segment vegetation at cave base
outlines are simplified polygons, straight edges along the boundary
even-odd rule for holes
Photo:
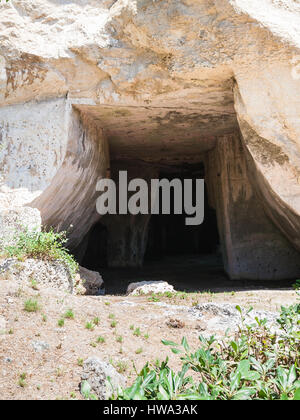
[[[63,262],[68,269],[73,279],[78,271],[78,264],[75,259],[64,246],[67,241],[67,234],[65,231],[61,232],[54,232],[53,228],[48,231],[40,231],[37,229],[29,230],[28,228],[23,231],[17,232],[12,245],[4,247],[4,250],[0,251],[0,254],[5,257],[15,258],[22,260],[29,258]]]
[[[266,320],[256,319],[256,325],[245,325],[242,310],[237,306],[241,314],[241,323],[234,339],[228,335],[223,341],[213,336],[209,338],[199,337],[200,346],[196,351],[192,351],[186,339],[182,339],[181,344],[166,340],[162,340],[163,344],[171,347],[171,351],[180,356],[181,370],[177,373],[168,366],[168,358],[163,362],[147,363],[137,376],[133,385],[116,393],[113,399],[122,400],[300,400],[300,329],[300,303],[286,307],[282,307],[281,312],[277,320],[278,331],[274,332],[267,326]],[[193,376],[188,376],[189,371],[193,371]]]

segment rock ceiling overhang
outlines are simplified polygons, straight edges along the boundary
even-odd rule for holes
[[[136,159],[149,161],[174,163],[200,161],[204,153],[215,147],[217,137],[234,131],[238,128],[233,103],[222,110],[214,110],[196,107],[148,106],[122,106],[100,105],[95,106],[87,105],[76,105],[75,108],[93,117],[94,121],[102,127],[109,142],[112,159]]]

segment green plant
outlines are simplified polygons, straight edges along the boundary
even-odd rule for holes
[[[32,278],[30,279],[31,287],[33,290],[39,290],[37,282],[35,279]]]
[[[101,344],[105,343],[105,338],[103,336],[99,336],[96,341],[98,342],[96,343],[101,343]]]
[[[123,400],[139,399],[154,400],[291,400],[300,400],[300,304],[282,308],[277,321],[277,332],[275,333],[268,327],[266,319],[256,319],[255,325],[245,325],[245,317],[240,307],[236,307],[241,315],[241,322],[239,328],[234,337],[229,335],[222,339],[199,337],[200,344],[198,349],[192,350],[185,337],[180,344],[166,340],[162,340],[162,344],[170,347],[172,352],[180,357],[181,369],[177,373],[168,366],[168,358],[163,362],[147,363],[137,376],[132,386],[118,391],[112,398]],[[193,376],[189,375],[189,371],[193,371]]]
[[[78,265],[74,258],[64,246],[67,241],[67,232],[61,232],[57,233],[52,229],[47,232],[42,232],[35,229],[30,231],[28,228],[23,231],[17,232],[14,239],[15,244],[4,248],[2,255],[8,257],[14,257],[22,261],[26,258],[32,258],[48,260],[52,261],[57,260],[63,262],[68,269],[73,279],[78,271]]]
[[[63,318],[59,319],[57,324],[58,324],[59,327],[63,327],[65,322]]]
[[[100,321],[100,320],[98,317],[94,317],[93,321],[92,321],[95,326],[98,326]]]
[[[97,396],[91,393],[91,387],[87,381],[83,381],[81,385],[81,392],[84,398],[88,400],[98,400]]]
[[[300,290],[300,279],[296,280],[294,284],[293,283],[293,288],[296,290]]]
[[[24,388],[26,385],[25,378],[26,380],[27,375],[24,371],[22,374],[20,374],[18,383],[20,387]]]
[[[112,327],[110,328],[115,328],[117,324],[117,321],[113,320],[110,325]]]
[[[139,348],[135,351],[136,354],[140,354],[144,351],[143,350],[141,347]]]
[[[139,327],[138,327],[134,330],[133,335],[139,337],[141,335],[141,331]]]
[[[83,358],[78,358],[77,361],[77,365],[79,366],[83,366],[83,362],[84,362]]]
[[[140,337],[141,333],[141,329],[139,327],[137,328],[133,331],[133,335],[137,336],[135,337]]]
[[[122,336],[118,336],[116,339],[116,340],[118,343],[122,343],[123,341],[123,337]]]
[[[125,361],[118,361],[114,366],[118,372],[118,373],[122,374],[122,373],[126,372],[126,371],[128,367],[128,363]]]
[[[94,330],[95,327],[93,323],[91,322],[86,322],[85,327],[86,329],[90,330]]]
[[[160,302],[160,299],[156,294],[152,293],[151,297],[148,298],[148,301],[153,302]]]
[[[72,309],[68,309],[64,314],[63,317],[67,319],[73,319],[75,318],[74,313]]]
[[[24,310],[27,312],[37,312],[40,308],[39,304],[38,304],[37,300],[31,299],[29,299],[24,302]]]

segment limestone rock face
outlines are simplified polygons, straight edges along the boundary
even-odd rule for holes
[[[27,229],[30,231],[35,230],[39,231],[41,228],[41,219],[39,211],[37,209],[29,207],[22,207],[6,208],[2,209],[0,208],[0,230],[1,234],[0,241],[0,246],[3,247],[13,245],[15,236],[21,231],[25,231]]]
[[[111,160],[138,160],[148,164],[168,165],[178,163],[204,161],[217,147],[220,138],[239,134],[247,164],[247,175],[253,195],[277,231],[274,248],[284,240],[299,252],[300,244],[300,4],[293,0],[176,0],[172,1],[150,0],[73,0],[69,2],[55,2],[48,0],[14,0],[0,5],[0,212],[27,205],[39,211],[43,224],[65,230],[74,227],[70,235],[70,246],[76,248],[100,217],[96,210],[96,181],[109,175]],[[231,234],[227,224],[225,248]],[[290,261],[286,256],[282,264]]]
[[[73,293],[73,280],[68,270],[63,263],[56,261],[46,261],[34,259],[28,259],[23,262],[13,258],[0,260],[0,278],[6,280],[14,280],[22,284],[30,285],[30,282],[34,281],[37,285],[37,287],[42,286],[57,289],[66,292]]]

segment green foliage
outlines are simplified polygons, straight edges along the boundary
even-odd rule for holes
[[[97,396],[91,393],[91,387],[87,381],[83,381],[82,385],[81,386],[81,392],[84,398],[88,400],[98,400]]]
[[[141,335],[141,331],[139,327],[135,328],[135,329],[133,333],[133,335],[139,337]]]
[[[293,286],[295,290],[300,290],[300,279],[297,279],[295,283],[294,282]]]
[[[139,374],[131,387],[120,390],[112,399],[127,400],[261,400],[300,400],[300,338],[299,334],[300,304],[283,307],[277,320],[279,332],[275,333],[267,327],[266,320],[257,319],[255,325],[245,325],[245,320],[239,307],[236,308],[241,314],[241,324],[234,338],[228,336],[220,341],[213,336],[209,339],[199,336],[200,346],[195,352],[191,350],[185,337],[180,344],[166,340],[162,340],[163,345],[170,347],[172,352],[179,355],[181,363],[181,370],[176,373],[168,365],[168,358],[163,362],[157,362],[153,365],[147,363]],[[187,374],[190,370],[194,372],[193,377]]]
[[[2,253],[4,256],[18,258],[16,259],[23,260],[26,258],[33,258],[53,261],[57,260],[63,262],[70,272],[73,279],[78,271],[78,265],[74,258],[64,246],[67,241],[66,231],[57,233],[52,230],[45,232],[41,232],[35,229],[31,231],[27,229],[24,231],[19,231],[14,239],[15,245],[5,247]]]
[[[63,317],[67,319],[72,319],[72,321],[75,317],[74,313],[72,309],[68,309],[64,314]]]
[[[25,382],[27,375],[24,371],[23,373],[19,375],[19,379],[18,383],[20,387],[24,388],[26,386],[26,382]]]
[[[29,299],[24,302],[24,310],[27,312],[37,312],[40,308],[40,307],[37,301],[33,299]]]
[[[99,325],[100,320],[99,317],[95,317],[93,320],[93,324],[96,326]]]
[[[65,322],[63,318],[62,318],[58,320],[58,325],[59,327],[63,327]]]
[[[93,329],[94,331],[95,325],[91,322],[86,322],[85,327],[87,329],[92,331]]]

